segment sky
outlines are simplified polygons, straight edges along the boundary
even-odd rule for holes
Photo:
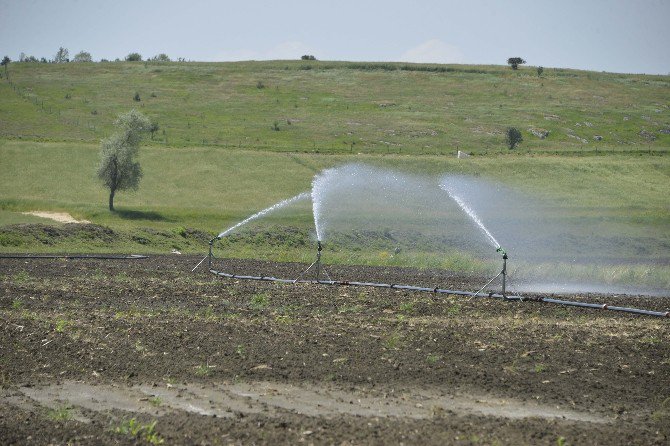
[[[349,0],[326,1],[312,0],[237,1],[173,0],[0,0],[0,56],[8,55],[12,60],[18,60],[20,53],[51,59],[60,46],[67,48],[71,57],[83,50],[92,54],[94,60],[123,58],[131,52],[138,52],[146,58],[161,53],[196,61],[217,61],[297,59],[306,53],[321,60],[429,62],[434,63],[505,64],[509,57],[523,57],[529,65],[629,73],[670,74],[670,0],[440,0],[387,0],[383,1]]]

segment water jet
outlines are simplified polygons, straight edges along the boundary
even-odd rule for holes
[[[559,223],[549,225],[533,220],[523,223],[527,203],[512,196],[501,196],[501,188],[461,176],[451,176],[438,183],[392,171],[356,164],[325,170],[313,178],[311,193],[302,193],[263,210],[224,231],[209,242],[209,253],[196,267],[208,259],[209,271],[218,276],[237,279],[328,285],[377,287],[462,296],[499,298],[509,301],[532,301],[589,308],[595,308],[639,314],[668,317],[670,313],[542,297],[529,298],[516,294],[508,294],[508,254],[484,223],[496,222],[496,232],[506,244],[512,246],[515,259],[519,259],[520,252],[524,254],[523,262],[515,263],[515,271],[522,267],[534,266],[532,257],[526,257],[539,249],[553,253],[550,243],[563,242],[560,237],[547,237],[542,231],[549,227],[563,229]],[[365,225],[379,230],[381,224],[391,224],[395,230],[402,225],[422,225],[419,229],[427,229],[429,234],[439,234],[440,230],[449,231],[447,247],[488,253],[491,245],[502,258],[502,270],[477,292],[401,284],[354,281],[331,280],[322,263],[322,251],[327,237],[332,243],[340,230],[353,227],[365,234]],[[312,198],[312,210],[316,235],[316,259],[295,280],[256,275],[238,275],[215,269],[212,264],[214,243],[238,227],[271,211],[307,197]],[[480,292],[501,276],[501,292]],[[531,212],[531,216],[544,215],[540,208]],[[309,272],[315,274],[315,280],[304,279]],[[473,225],[478,231],[465,230]],[[444,200],[444,191],[451,199]],[[322,280],[322,272],[328,280]]]

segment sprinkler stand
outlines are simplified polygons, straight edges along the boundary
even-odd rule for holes
[[[506,264],[508,257],[506,251],[503,255],[503,268],[501,272],[502,276],[502,295],[505,299],[506,297]]]
[[[213,243],[221,238],[217,236],[209,241],[208,262],[208,269],[211,270],[212,268],[212,263],[213,253],[212,251],[213,247]]]
[[[208,242],[209,245],[208,254],[190,271],[193,272],[207,259],[208,261],[208,268],[211,272],[212,270],[212,262],[213,254],[212,250],[213,248],[213,244],[216,240],[220,240],[220,237],[217,236]]]
[[[508,256],[505,250],[500,246],[499,245],[495,252],[499,252],[502,253],[503,263],[503,267],[499,275],[502,275],[502,293],[503,298],[507,298],[506,293],[506,264],[508,257]]]
[[[476,293],[472,294],[470,298],[476,297],[481,292],[496,279],[500,276],[502,276],[502,292],[501,296],[505,299],[507,299],[506,292],[506,264],[508,257],[507,253],[502,247],[498,247],[495,252],[501,252],[503,255],[503,267],[501,271],[497,275],[492,278],[480,289]],[[489,295],[493,295],[492,291]]]
[[[321,266],[321,256],[322,246],[321,241],[317,241],[317,258],[298,278],[294,280],[294,284],[295,283],[299,282],[312,268],[316,268],[316,282],[319,283],[321,282],[320,277],[322,267]],[[324,272],[329,281],[331,280],[324,267]]]

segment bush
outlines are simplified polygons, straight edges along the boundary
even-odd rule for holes
[[[511,67],[514,71],[518,69],[518,65],[525,64],[526,62],[525,60],[520,57],[512,57],[507,60],[507,62]]]
[[[311,55],[303,55],[301,58],[301,60],[316,60],[315,56]]]
[[[170,62],[171,60],[168,55],[164,53],[161,53],[149,59],[149,61],[158,62]]]
[[[140,93],[136,92],[133,98],[135,102],[136,100],[137,102],[141,101]]]
[[[537,73],[538,77],[542,76],[544,69],[542,66],[538,66],[537,69]]]
[[[75,55],[73,61],[76,62],[92,62],[92,57],[90,53],[85,51],[81,51]]]
[[[506,141],[508,146],[510,150],[514,149],[516,145],[522,142],[523,140],[521,132],[517,129],[513,127],[509,127],[506,132]]]
[[[129,62],[141,62],[142,60],[142,56],[138,53],[131,53],[126,56],[125,60]]]

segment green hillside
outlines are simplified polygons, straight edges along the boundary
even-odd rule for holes
[[[11,63],[8,70],[11,84],[4,77],[0,83],[0,137],[52,141],[97,141],[111,132],[114,116],[135,106],[160,124],[153,144],[328,153],[348,153],[453,154],[457,149],[475,153],[505,151],[504,132],[509,125],[521,129],[525,140],[518,151],[582,152],[587,151],[666,151],[670,145],[670,77],[600,73],[546,68],[540,78],[533,67],[524,67],[516,71],[498,66],[434,65],[298,61],[230,63],[77,63],[61,64]],[[549,133],[543,140],[532,133]]]
[[[582,256],[600,255],[609,264],[593,272],[590,266],[550,265],[576,277],[593,278],[602,282],[670,287],[667,249],[670,244],[670,76],[629,75],[546,69],[540,78],[531,66],[513,72],[509,67],[278,61],[235,63],[127,63],[11,64],[0,82],[0,252],[187,252],[203,252],[209,238],[257,211],[310,188],[313,176],[325,168],[356,162],[422,175],[438,184],[440,176],[452,172],[488,179],[510,187],[529,199],[551,204],[546,211],[559,226],[577,222],[604,243],[600,253],[584,252]],[[328,246],[328,262],[423,266],[487,273],[499,266],[464,249],[434,245],[427,234],[405,233],[407,240],[388,240],[382,227],[376,234],[346,236]],[[139,151],[144,174],[139,192],[120,192],[116,198],[117,213],[107,210],[107,193],[94,178],[100,139],[111,135],[116,114],[137,108],[159,123],[160,129]],[[313,225],[310,204],[306,202],[249,225],[220,242],[225,256],[311,261],[313,254]],[[64,225],[23,213],[31,211],[61,211],[94,223],[86,226]],[[521,129],[525,141],[512,152],[505,147],[504,132],[509,125]],[[456,150],[474,153],[470,159],[456,159]],[[533,133],[548,132],[546,139]],[[523,215],[508,216],[523,221]]]

